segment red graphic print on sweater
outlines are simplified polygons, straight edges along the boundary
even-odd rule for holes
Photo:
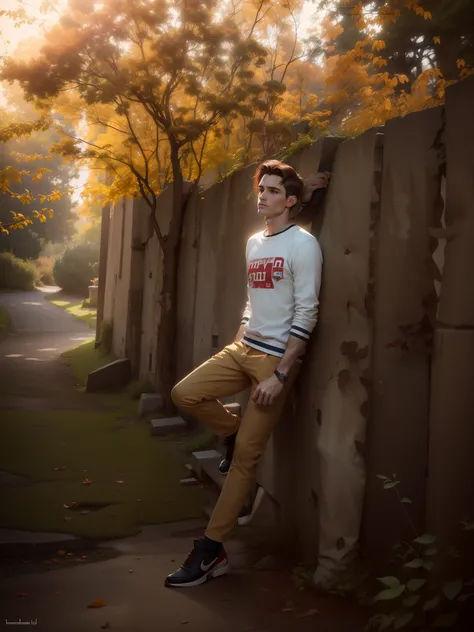
[[[251,288],[261,288],[270,289],[274,288],[274,282],[278,282],[284,278],[284,259],[281,257],[270,257],[250,260],[248,270],[248,283]]]

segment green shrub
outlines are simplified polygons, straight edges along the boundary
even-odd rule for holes
[[[461,576],[446,564],[446,560],[460,558],[460,553],[453,547],[442,547],[435,535],[418,533],[408,508],[412,503],[410,499],[402,495],[399,491],[400,482],[394,473],[392,478],[381,474],[376,477],[383,481],[383,488],[394,496],[412,529],[415,536],[411,542],[400,542],[393,546],[398,558],[393,566],[392,575],[377,578],[378,583],[377,591],[371,598],[371,604],[378,609],[368,622],[366,630],[394,632],[400,629],[422,632],[436,628],[451,628],[468,616],[465,603],[473,597],[474,578],[469,570],[467,577]],[[462,521],[463,530],[474,532],[474,522]]]
[[[35,284],[38,280],[38,273],[35,266],[30,262],[15,257],[11,252],[0,253],[0,289],[7,289],[30,290],[34,289]]]
[[[97,268],[99,256],[99,247],[88,244],[79,244],[74,246],[67,248],[63,255],[57,259],[54,265],[53,272],[54,278],[58,286],[62,288],[65,292],[81,296],[87,296],[91,279],[95,276],[95,271]]]
[[[100,341],[100,345],[105,354],[111,353],[112,349],[113,341],[113,328],[112,324],[104,320],[101,325]]]
[[[54,257],[39,256],[34,262],[36,267],[38,271],[39,279],[44,285],[54,285],[55,283],[53,272],[53,268],[55,259]]]

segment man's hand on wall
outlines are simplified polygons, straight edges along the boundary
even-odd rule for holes
[[[274,375],[259,383],[252,396],[254,402],[261,405],[272,405],[283,389],[283,383],[279,381],[275,375]]]
[[[328,171],[324,172],[319,172],[315,174],[311,174],[306,180],[305,179],[303,192],[301,198],[302,203],[306,203],[310,201],[314,191],[320,189],[327,188],[332,174]]]

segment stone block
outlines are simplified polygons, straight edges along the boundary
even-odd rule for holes
[[[222,456],[215,450],[206,450],[204,451],[197,451],[192,453],[191,459],[191,463],[192,469],[196,475],[200,478],[202,477],[204,463],[210,460],[221,462]]]
[[[151,393],[143,393],[140,398],[139,402],[138,411],[138,416],[142,417],[148,414],[156,412],[162,409],[163,404],[163,400],[161,394]]]
[[[160,436],[179,431],[185,430],[187,427],[186,422],[182,418],[178,417],[174,417],[172,418],[154,419],[150,421],[150,428],[152,436]]]
[[[89,373],[87,380],[86,388],[86,392],[109,391],[120,390],[128,384],[131,378],[131,366],[129,358],[123,358],[110,363]]]
[[[190,486],[195,485],[199,483],[198,479],[194,477],[187,477],[189,478],[184,478],[180,480],[180,484],[184,486]]]
[[[97,306],[98,298],[98,286],[90,286],[88,287],[89,293],[89,303],[90,307],[95,307]]]

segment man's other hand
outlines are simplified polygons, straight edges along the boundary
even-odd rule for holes
[[[252,396],[253,401],[258,404],[266,406],[273,404],[283,389],[283,383],[279,381],[275,375],[274,375],[259,383]]]
[[[324,172],[319,172],[316,174],[312,174],[305,180],[303,192],[301,198],[301,202],[305,203],[309,202],[315,190],[327,188],[332,174],[328,171]]]

